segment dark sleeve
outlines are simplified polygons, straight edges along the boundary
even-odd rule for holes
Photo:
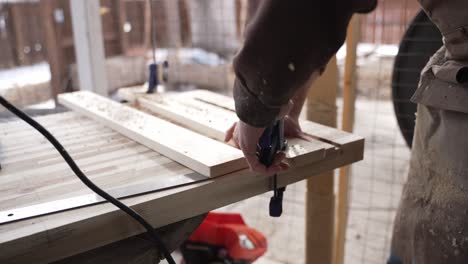
[[[376,0],[263,0],[255,14],[247,26],[244,46],[234,59],[234,68],[236,75],[236,80],[234,86],[234,95],[237,115],[243,121],[253,126],[260,127],[266,126],[273,122],[280,109],[308,79],[314,71],[322,71],[330,59],[344,42],[347,27],[353,12],[368,12],[374,9],[376,5]]]

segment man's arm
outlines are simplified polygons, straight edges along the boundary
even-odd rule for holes
[[[293,131],[289,136],[302,136],[297,118],[298,118],[307,93],[308,81],[314,75],[321,73],[330,59],[344,42],[348,24],[353,12],[368,12],[374,9],[376,5],[376,0],[263,0],[258,10],[246,29],[246,38],[244,46],[234,60],[234,68],[236,75],[236,80],[234,86],[234,96],[237,114],[240,120],[229,129],[226,134],[226,141],[232,140],[243,152],[251,170],[264,174],[273,174],[289,167],[284,161],[285,153],[278,153],[272,165],[268,168],[260,163],[256,155],[256,149],[258,141],[265,128],[274,122],[280,113],[287,114],[285,118],[285,131]],[[289,110],[288,103],[294,95],[296,104]]]
[[[296,91],[294,95],[290,101],[292,105],[289,110],[284,116],[284,132],[286,137],[291,138],[298,138],[307,139],[302,131],[301,126],[300,128],[299,118],[309,90],[312,84],[319,76],[318,72],[313,74],[307,82],[300,88]]]
[[[266,127],[274,121],[280,110],[306,82],[313,72],[321,72],[329,60],[336,52],[345,40],[347,26],[351,17],[354,12],[369,12],[376,6],[376,0],[296,0],[292,1],[272,0],[264,0],[247,27],[244,46],[234,60],[234,67],[236,74],[236,81],[234,87],[234,96],[236,103],[236,111],[240,119],[251,126],[260,127]]]

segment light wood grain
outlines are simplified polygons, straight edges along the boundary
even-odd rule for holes
[[[95,121],[76,113],[66,113],[37,118],[39,122],[47,126],[59,140],[64,141],[65,147],[70,147],[70,153],[90,178],[107,191],[116,188],[134,188],[141,185],[157,187],[193,182],[205,177],[179,164]],[[110,204],[102,204],[21,221],[0,226],[0,263],[46,263],[93,249],[143,232],[142,228],[131,219]],[[21,122],[11,122],[0,125],[0,160],[6,159],[14,162],[6,164],[0,174],[0,211],[6,209],[20,207],[72,197],[91,192],[80,183],[65,164],[60,159],[58,155],[43,138]],[[140,213],[155,227],[159,227],[198,215],[243,199],[271,190],[273,180],[269,177],[255,176],[247,170],[241,170],[189,186],[125,199],[124,202]],[[363,144],[362,138],[330,128],[307,123],[304,129],[306,133],[330,138],[338,147],[325,151],[323,160],[317,161],[312,160],[301,166],[295,166],[279,175],[278,180],[280,186],[296,182],[316,174],[336,168],[362,159]],[[258,209],[267,211],[268,203],[265,207]],[[23,155],[28,155],[25,159],[17,158]],[[90,141],[96,135],[96,142]],[[305,153],[296,157],[304,157]]]
[[[137,103],[141,108],[169,120],[187,127],[199,133],[215,139],[219,141],[223,141],[225,137],[225,133],[230,126],[239,119],[237,117],[233,112],[189,98],[172,96],[168,95],[169,96],[161,96],[150,98],[139,97]]]
[[[246,168],[246,164],[241,151],[230,146],[208,138],[156,117],[152,116],[89,92],[76,92],[74,93],[59,95],[59,102],[64,105],[76,111],[86,115],[106,125],[128,137],[151,148],[168,157],[204,175],[213,177]]]
[[[92,249],[143,232],[141,228],[125,215],[111,205],[104,204],[36,218],[0,226],[0,263],[45,263]],[[158,227],[197,215],[252,196],[271,190],[272,184],[270,177],[254,177],[248,171],[244,170],[216,178],[211,181],[173,190],[126,199],[125,203],[131,206],[149,220],[153,226]],[[137,143],[111,155],[108,150],[99,148],[97,153],[90,156],[77,158],[77,161],[93,180],[106,189],[125,186],[131,187],[140,184],[151,185],[188,183],[198,178],[190,170]],[[28,205],[70,197],[81,194],[89,193],[85,186],[81,185],[64,164],[55,164],[52,168],[47,165],[35,169],[35,173],[23,173],[29,170],[28,165],[38,161],[24,161],[24,166],[15,173],[4,174],[0,171],[1,186],[8,190],[8,195],[1,194],[2,199],[0,203],[1,208],[10,208],[16,199],[16,206]],[[360,159],[359,150],[329,153],[323,161],[312,163],[302,167],[296,167],[279,175],[279,185],[283,186],[301,180],[314,174],[356,161]],[[68,113],[56,121],[64,126],[68,125],[62,121],[71,117],[82,118],[73,113]],[[2,141],[2,146],[8,147],[16,143],[12,141]],[[29,143],[32,148],[38,144],[47,147],[48,142]],[[108,129],[102,125],[85,131]],[[10,124],[0,124],[0,134],[5,126],[10,128]],[[71,151],[71,155],[76,157],[80,150]],[[71,135],[79,139],[82,131]],[[56,127],[52,132],[59,132],[61,127]],[[268,206],[265,202],[265,214]],[[99,139],[103,144],[106,139]],[[51,168],[55,172],[49,173]]]
[[[343,92],[343,109],[342,128],[344,131],[351,132],[353,131],[355,108],[356,92],[356,57],[357,47],[360,37],[360,18],[358,15],[354,15],[348,27],[346,46],[346,53],[344,77]],[[334,244],[335,250],[333,264],[344,264],[346,234],[348,219],[350,174],[350,166],[345,166],[339,169],[338,195],[337,210],[336,234]]]
[[[49,80],[44,82],[35,84],[31,84],[17,85],[6,88],[5,86],[0,89],[0,95],[18,107],[23,107],[35,104],[49,100],[53,98],[51,91],[50,84]],[[0,112],[7,111],[3,108],[4,107],[0,108]]]
[[[81,90],[87,90],[104,95],[108,95],[108,85],[105,61],[104,38],[102,32],[101,9],[99,2],[92,0],[84,0],[80,1],[70,1],[70,11],[72,22],[73,44],[78,71],[79,86]]]
[[[350,143],[358,142],[363,143],[363,137],[345,132],[329,126],[303,119],[300,119],[301,126],[305,131],[306,135],[316,138],[323,139],[342,148],[344,148]],[[190,97],[198,101],[207,103],[211,105],[220,107],[234,112],[235,108],[233,98],[206,90],[199,89],[186,92],[184,92],[184,96]],[[308,108],[313,109],[317,112],[327,112],[330,110],[322,108],[329,108],[322,105],[318,102],[308,102]],[[336,113],[336,106],[332,113]],[[330,92],[331,89],[326,89]]]
[[[306,240],[306,264],[315,264],[320,263],[327,264],[331,264],[333,256],[334,218],[335,201],[334,192],[334,171],[328,171],[307,180],[306,203],[306,212],[305,216],[306,228],[306,232],[305,236]],[[301,125],[306,131],[313,130],[316,136],[331,140],[335,143],[340,144],[340,148],[344,147],[341,140],[342,136],[339,131],[327,126],[336,126],[336,97],[338,86],[338,71],[335,57],[328,64],[324,73],[309,88],[309,92],[307,96],[307,109],[306,116],[308,120],[315,121],[324,125],[309,122],[302,122]],[[348,134],[343,134],[344,138]]]
[[[53,115],[56,122],[62,125],[48,127],[82,168],[87,175],[99,185],[105,188],[111,188],[139,183],[150,175],[164,167],[173,168],[175,173],[189,170],[151,150],[88,118],[71,113]],[[46,202],[77,195],[91,193],[77,178],[64,162],[61,156],[55,150],[43,137],[28,126],[24,127],[24,132],[35,132],[28,136],[28,143],[23,143],[12,134],[8,132],[10,127],[18,126],[23,127],[22,122],[14,122],[15,125],[3,125],[6,129],[0,130],[0,159],[2,166],[0,173],[0,210]],[[94,126],[85,126],[80,129],[73,129],[63,133],[70,124],[74,124],[73,119],[80,123],[87,123],[91,122]],[[24,147],[19,151],[4,151],[17,145],[20,142]],[[34,195],[27,194],[34,189]],[[43,119],[47,122],[47,118],[40,118],[41,124]],[[175,180],[169,178],[168,181]]]
[[[221,107],[222,107],[228,110],[235,111],[235,107],[234,100],[230,97],[220,94],[211,92],[207,90],[199,89],[197,90],[189,91],[184,94],[186,95],[196,99],[197,100],[204,102]]]
[[[239,121],[234,111],[228,110],[233,99],[206,91],[198,90],[192,92],[177,94],[179,95],[162,95],[149,97],[144,96],[137,99],[137,104],[142,108],[200,133],[218,140],[223,141],[225,137],[225,133],[233,123]],[[325,158],[325,152],[329,152],[335,150],[335,146],[312,138],[308,141],[296,138],[290,138],[288,141],[288,147],[286,151],[286,156],[291,166],[299,166]],[[210,104],[209,101],[202,101],[197,99],[197,95],[202,95],[206,98],[212,98],[218,104]]]

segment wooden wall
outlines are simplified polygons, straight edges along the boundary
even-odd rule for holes
[[[0,52],[0,68],[6,68],[31,64],[46,60],[48,41],[53,37],[53,41],[58,41],[56,46],[62,49],[64,64],[74,63],[73,37],[71,21],[69,0],[24,0],[24,1],[0,3]],[[101,0],[101,11],[106,57],[131,53],[139,49],[148,47],[149,43],[150,14],[147,0]],[[169,0],[155,0],[154,20],[158,47],[166,47],[170,44],[168,40],[171,33],[167,21],[172,21],[172,18],[168,18],[165,6]],[[180,29],[182,45],[189,45],[191,40],[187,0],[178,0]]]
[[[40,25],[40,16],[39,7],[36,1],[22,1],[15,3],[0,3],[0,68],[10,67],[20,65],[27,65],[39,62],[45,60],[42,33]]]

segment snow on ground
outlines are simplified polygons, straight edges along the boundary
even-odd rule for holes
[[[205,50],[200,48],[181,48],[176,50],[174,49],[156,49],[156,58],[157,62],[162,62],[166,60],[172,56],[176,56],[181,64],[200,64],[204,65],[215,66],[227,63],[227,61],[219,56],[218,54],[211,52]]]
[[[34,65],[18,67],[10,69],[6,69],[0,70],[0,89],[10,88],[16,86],[21,86],[46,82],[50,80],[51,77],[48,63],[43,62]],[[357,49],[358,61],[358,65],[361,65],[370,60],[376,60],[383,57],[392,57],[396,55],[398,51],[398,45],[377,45],[369,43],[360,43]],[[225,63],[227,62],[215,53],[209,52],[199,48],[182,48],[177,53],[178,56],[182,63],[195,63],[209,65],[217,65]],[[156,57],[158,61],[166,60],[170,52],[166,49],[158,49],[156,53]],[[344,59],[346,55],[346,45],[343,45],[337,53],[337,57],[339,64],[344,63]]]
[[[6,89],[14,87],[19,87],[47,82],[50,81],[51,76],[48,63],[44,62],[33,65],[18,67],[7,69],[0,70],[0,89]]]
[[[358,60],[357,62],[358,66],[362,65],[368,60],[378,60],[379,58],[383,58],[387,57],[392,58],[397,55],[399,49],[397,45],[380,44],[366,43],[359,43],[357,47],[357,56]],[[346,56],[346,44],[339,49],[336,55],[339,64],[343,64]]]

